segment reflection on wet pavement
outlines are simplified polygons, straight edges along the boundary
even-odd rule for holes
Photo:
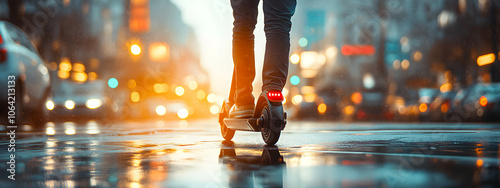
[[[220,151],[219,160],[227,168],[225,169],[230,175],[228,185],[232,187],[283,187],[283,172],[286,167],[286,163],[284,162],[283,157],[280,153],[278,147],[274,146],[264,146],[263,151],[256,156],[256,151],[252,150],[245,152],[248,154],[238,154],[237,156],[233,141],[223,141]]]
[[[62,123],[49,123],[41,129],[26,130],[19,134],[16,163],[16,181],[8,181],[4,178],[0,179],[1,187],[87,187],[91,186],[102,187],[293,187],[451,187],[455,186],[476,187],[480,186],[498,187],[500,183],[500,143],[499,130],[488,125],[464,125],[462,129],[442,127],[434,127],[427,129],[423,126],[417,131],[413,125],[399,125],[397,129],[387,129],[388,125],[374,125],[349,128],[334,124],[329,127],[310,125],[303,127],[304,132],[297,128],[305,125],[290,123],[291,131],[285,131],[277,146],[264,146],[258,133],[238,132],[233,141],[222,141],[216,124],[190,122],[188,127],[183,127],[175,122],[102,125],[93,121],[81,123],[66,122]],[[0,144],[1,149],[6,149],[6,141],[2,140]],[[8,172],[1,170],[0,177],[6,177]],[[1,163],[0,168],[7,169],[6,163]],[[139,131],[131,127],[144,127]],[[383,131],[380,127],[386,127]]]

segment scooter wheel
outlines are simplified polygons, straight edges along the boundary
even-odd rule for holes
[[[235,132],[236,131],[229,128],[228,129],[226,125],[222,123],[220,127],[221,127],[221,134],[224,139],[228,141],[230,141],[234,136]]]
[[[234,137],[235,131],[235,130],[228,128],[223,121],[220,121],[220,125],[221,133],[222,137],[226,140],[229,141]],[[226,104],[226,100],[222,106],[221,113],[218,115],[222,116],[221,118],[223,119],[228,117],[228,115],[229,109],[226,109],[229,105]]]
[[[261,128],[261,134],[264,141],[267,145],[274,145],[278,140],[280,136],[281,131],[274,131],[271,129],[271,125],[272,121],[270,117],[271,117],[270,113],[271,113],[270,109],[268,105],[269,104],[264,104],[261,111],[261,116],[260,118],[263,124]]]

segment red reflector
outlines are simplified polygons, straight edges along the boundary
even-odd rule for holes
[[[341,48],[341,52],[344,56],[361,55],[373,55],[375,52],[375,47],[371,45],[345,45]]]
[[[0,44],[4,43],[3,42],[3,39],[1,35],[0,36]]]
[[[267,95],[268,99],[272,102],[281,102],[285,99],[284,98],[281,92],[279,91],[271,91],[267,93]]]
[[[0,49],[0,62],[3,62],[7,60],[7,50],[5,49]]]

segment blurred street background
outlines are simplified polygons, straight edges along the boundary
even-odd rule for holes
[[[276,146],[264,146],[259,133],[237,132],[232,142],[224,141],[220,134],[217,119],[223,100],[228,97],[233,67],[232,56],[232,8],[227,0],[0,0],[0,103],[16,106],[15,122],[10,122],[8,108],[0,108],[0,130],[7,133],[9,125],[16,125],[17,181],[9,181],[7,168],[9,136],[1,137],[0,185],[56,187],[147,187],[151,186],[224,187],[282,186],[289,187],[424,187],[435,186],[498,187],[500,183],[500,2],[493,0],[299,0],[292,20],[290,65],[283,103],[289,122]],[[262,83],[261,73],[266,41],[263,29],[263,13],[260,11],[255,33],[256,75],[254,96],[259,96]],[[8,78],[14,74],[16,103],[8,103]]]

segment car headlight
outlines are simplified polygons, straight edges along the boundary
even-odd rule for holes
[[[362,80],[363,82],[363,86],[367,89],[373,89],[375,86],[375,80],[373,76],[371,75],[373,74],[368,73],[364,75]]]
[[[75,105],[74,101],[70,100],[67,100],[65,103],[65,107],[70,110],[72,110],[75,106]]]
[[[46,108],[49,110],[53,110],[55,106],[54,102],[52,100],[48,100],[46,103]]]
[[[86,107],[90,109],[94,109],[98,108],[102,105],[102,101],[99,99],[90,99],[86,101]]]
[[[188,117],[189,113],[189,111],[187,109],[183,108],[179,110],[178,110],[177,114],[179,118],[184,119]]]
[[[161,116],[165,115],[166,114],[166,110],[165,106],[161,105],[158,105],[155,110],[158,115]]]

